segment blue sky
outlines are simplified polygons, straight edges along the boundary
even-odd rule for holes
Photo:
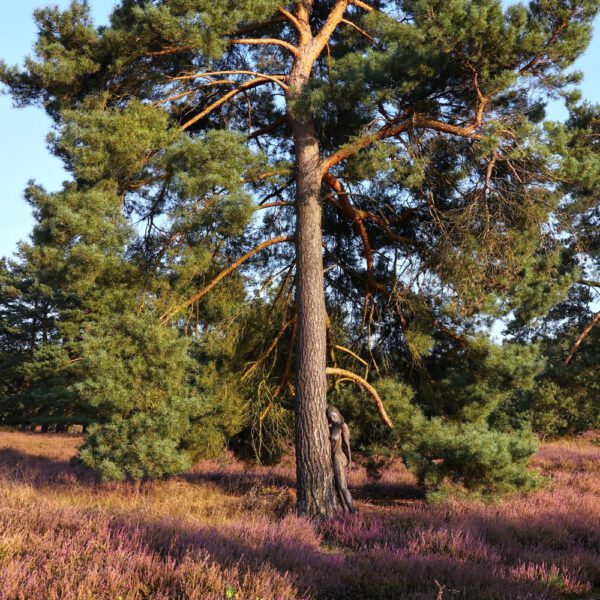
[[[0,256],[10,255],[16,248],[17,242],[27,238],[33,223],[29,207],[23,199],[23,190],[31,178],[51,190],[59,189],[62,182],[67,176],[58,160],[49,153],[46,147],[46,137],[51,127],[51,122],[42,110],[34,108],[14,109],[10,97],[1,94],[0,99],[0,179],[3,183],[0,195]],[[24,57],[31,53],[36,35],[35,27],[32,16],[34,10],[52,3],[66,8],[71,0],[19,0],[3,7],[3,16],[0,20],[0,58],[9,64],[22,64]],[[92,0],[91,4],[95,20],[99,23],[105,22],[114,3],[110,0]]]
[[[52,124],[40,108],[14,109],[9,97],[0,95],[0,179],[3,183],[0,195],[0,256],[6,256],[15,251],[18,241],[27,239],[33,223],[29,207],[23,199],[23,191],[29,179],[34,179],[50,190],[59,189],[62,181],[67,177],[59,161],[48,153],[45,140]],[[51,2],[44,0],[20,0],[4,7],[0,27],[0,58],[10,64],[21,64],[25,56],[30,53],[35,39],[35,29],[32,17],[33,10],[51,3],[66,8],[71,0],[62,0]],[[577,61],[576,68],[584,72],[585,76],[582,88],[586,99],[600,103],[600,21],[597,21],[594,38],[586,53]],[[91,0],[92,13],[97,24],[105,23],[111,8],[115,3],[110,0]],[[558,119],[564,117],[565,111],[557,104],[551,107],[550,117]]]

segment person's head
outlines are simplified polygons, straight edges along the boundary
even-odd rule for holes
[[[328,406],[327,411],[327,417],[330,424],[340,424],[344,422],[343,417],[340,412],[337,408],[332,406]]]

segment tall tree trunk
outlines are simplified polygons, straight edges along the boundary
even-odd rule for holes
[[[296,20],[295,26],[298,30],[298,49],[287,85],[286,97],[289,121],[292,129],[295,148],[296,168],[296,294],[297,322],[295,428],[297,491],[297,508],[299,513],[311,516],[331,516],[341,508],[336,494],[326,412],[327,405],[326,390],[326,312],[323,268],[321,186],[322,180],[319,144],[314,121],[302,98],[302,93],[311,76],[313,65],[323,46],[323,41],[313,36],[310,23],[312,0],[304,0],[294,3]]]
[[[295,408],[296,418],[295,436],[297,484],[297,508],[300,513],[312,516],[328,516],[338,512],[339,504],[334,485],[328,426],[326,415],[326,309],[324,291],[322,240],[322,213],[320,197],[321,182],[319,146],[312,117],[301,109],[296,111],[291,120],[294,137],[296,160],[296,203],[297,225],[296,235],[297,267],[296,301],[297,309],[297,379]]]

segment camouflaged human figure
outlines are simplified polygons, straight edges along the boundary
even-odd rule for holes
[[[331,406],[327,408],[327,417],[329,422],[332,464],[334,473],[336,490],[343,510],[345,512],[352,513],[356,512],[347,484],[346,472],[352,465],[351,459],[350,438],[349,429],[345,422],[343,417],[338,409]]]

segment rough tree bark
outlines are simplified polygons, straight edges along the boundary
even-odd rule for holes
[[[296,149],[297,186],[296,199],[297,226],[296,233],[297,259],[297,288],[296,293],[297,317],[297,358],[296,413],[296,455],[298,502],[298,512],[311,515],[330,515],[336,512],[338,507],[334,486],[329,445],[329,435],[326,414],[326,311],[324,291],[320,190],[321,182],[319,163],[319,149],[311,119],[305,115],[294,119],[293,126]]]
[[[293,69],[288,96],[289,116],[294,138],[296,165],[296,258],[297,272],[296,295],[297,317],[297,351],[295,415],[296,419],[295,436],[297,483],[297,509],[299,513],[314,516],[331,516],[341,509],[335,490],[329,441],[329,432],[326,414],[326,312],[323,269],[321,188],[322,180],[322,169],[318,139],[312,117],[302,105],[300,95],[310,75],[314,51],[312,37],[306,36]]]

